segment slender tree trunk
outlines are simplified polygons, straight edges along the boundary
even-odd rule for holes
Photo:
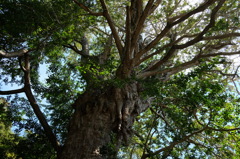
[[[81,98],[77,99],[75,112],[70,122],[69,131],[68,137],[64,146],[61,155],[58,157],[61,159],[96,159],[107,158],[108,154],[101,154],[101,148],[105,145],[110,141],[110,134],[115,132],[119,139],[114,143],[117,151],[118,145],[122,143],[119,141],[126,141],[131,134],[131,127],[133,124],[134,120],[137,115],[148,107],[148,102],[140,99],[139,91],[136,83],[132,83],[121,88],[110,88],[101,91],[99,90],[84,93]]]

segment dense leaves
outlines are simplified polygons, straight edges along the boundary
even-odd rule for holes
[[[128,150],[131,154],[126,153],[124,157],[137,156],[139,159],[142,155],[142,150],[148,152],[150,158],[174,157],[181,158],[202,158],[209,157],[213,154],[220,158],[226,158],[229,156],[233,156],[237,158],[239,155],[239,146],[234,146],[234,144],[238,142],[239,134],[236,132],[226,131],[229,129],[239,127],[239,112],[231,110],[239,110],[239,105],[233,94],[225,92],[225,86],[226,84],[206,76],[203,68],[200,67],[186,74],[180,74],[176,76],[170,81],[166,83],[155,83],[154,87],[150,86],[147,87],[150,92],[155,92],[155,100],[152,108],[141,115],[135,126],[136,131],[134,132],[136,136],[132,140],[133,145]]]
[[[213,0],[199,1],[195,3],[185,0],[121,0],[117,1],[103,0],[2,0],[0,4],[0,95],[5,95],[0,100],[0,156],[7,158],[56,158],[61,152],[67,140],[78,128],[71,126],[78,122],[87,123],[92,123],[87,121],[81,121],[75,113],[79,111],[85,112],[87,117],[94,116],[96,112],[101,112],[99,116],[103,123],[106,116],[115,116],[108,123],[104,123],[109,131],[109,139],[94,152],[99,152],[106,158],[198,158],[240,158],[240,139],[239,132],[240,127],[239,87],[237,83],[239,71],[239,25],[239,0]],[[135,123],[126,119],[128,115],[135,119]],[[111,114],[116,104],[117,111]],[[136,88],[136,92],[125,88]],[[87,107],[89,103],[93,104],[91,108]],[[146,108],[143,103],[150,103]],[[115,90],[120,90],[118,95]],[[129,108],[128,104],[134,107]],[[89,134],[79,134],[84,136]]]

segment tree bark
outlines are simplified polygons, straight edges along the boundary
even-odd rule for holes
[[[118,146],[124,142],[121,141],[127,142],[127,141],[131,134],[131,128],[136,116],[146,109],[149,105],[149,101],[145,100],[145,101],[140,98],[138,83],[133,83],[124,86],[120,88],[115,87],[111,87],[104,90],[87,91],[76,101],[75,106],[75,112],[71,121],[70,122],[68,137],[64,146],[61,155],[58,157],[61,159],[97,159],[108,158],[109,154],[101,154],[101,148],[110,142],[110,134],[115,133],[117,137],[116,141],[114,141],[114,149],[118,150]]]

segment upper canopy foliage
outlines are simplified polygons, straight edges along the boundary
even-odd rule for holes
[[[131,145],[127,148],[123,148],[121,155],[131,158],[135,156],[145,158],[183,157],[188,158],[220,157],[231,156],[236,158],[240,157],[239,142],[239,108],[236,94],[232,93],[236,88],[230,88],[229,84],[234,85],[238,76],[238,63],[232,63],[234,58],[240,54],[239,49],[239,14],[240,6],[238,0],[206,0],[193,4],[186,0],[120,0],[116,1],[106,0],[89,0],[85,1],[69,0],[4,0],[0,4],[0,87],[5,83],[16,84],[24,87],[10,91],[0,91],[0,95],[6,95],[25,92],[40,122],[47,133],[52,138],[51,142],[56,149],[58,145],[57,140],[64,141],[66,136],[68,121],[73,111],[71,104],[85,91],[92,91],[96,89],[104,89],[110,86],[120,87],[129,82],[136,81],[143,86],[142,98],[153,98],[152,106],[140,116],[134,127],[136,132]],[[47,66],[47,78],[42,80],[39,72],[43,66]],[[53,128],[53,132],[47,123],[47,119]],[[45,100],[42,105],[33,103],[41,102],[41,100]],[[39,107],[45,111],[45,118]],[[19,105],[17,101],[12,101]]]

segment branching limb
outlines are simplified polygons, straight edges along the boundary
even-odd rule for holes
[[[158,74],[165,74],[165,73],[167,74],[165,78],[163,79],[164,81],[168,80],[169,77],[174,74],[191,67],[195,66],[199,64],[199,59],[200,58],[196,57],[194,58],[190,61],[184,63],[174,67],[161,70],[157,70],[147,71],[142,73],[137,76],[139,78],[144,78]]]
[[[190,17],[191,16],[198,13],[203,11],[213,4],[213,3],[217,1],[218,0],[209,0],[207,1],[195,9],[178,17],[179,18],[172,19],[168,19],[168,22],[165,27],[160,34],[157,35],[156,38],[143,49],[139,52],[135,58],[135,61],[139,61],[139,60],[142,56],[144,54],[154,47],[155,46],[156,46],[159,41],[169,32],[172,27],[184,21]],[[200,37],[204,35],[204,34],[212,25],[213,19],[208,26],[203,31],[201,36],[199,35],[198,39],[200,39]],[[222,5],[222,1],[221,1],[212,13],[212,16],[215,16],[216,13],[214,12],[218,11],[219,7]],[[196,44],[197,39],[196,39],[190,43],[192,43],[195,42]],[[171,50],[170,53],[171,53],[175,52]],[[174,48],[172,49],[176,49],[178,48]],[[190,44],[189,42],[188,44]]]
[[[131,51],[134,49],[137,44],[137,41],[140,34],[144,26],[144,23],[146,19],[150,13],[151,9],[153,6],[154,0],[149,0],[142,14],[141,13],[141,17],[135,22],[137,23],[135,28],[134,29],[131,42],[132,42]],[[136,1],[135,3],[137,3]]]
[[[174,41],[163,46],[153,53],[144,57],[138,61],[135,65],[137,66],[148,59],[160,53],[167,48],[171,47],[186,38],[193,38],[199,35],[197,34],[188,34],[181,36],[181,37]],[[240,36],[240,33],[230,33],[226,34],[213,36],[205,37],[204,36],[202,40],[206,41],[211,40],[218,40],[227,38],[236,37]],[[211,49],[220,49],[228,45],[235,45],[234,43],[228,42],[229,43],[224,43],[217,45],[213,45],[212,44]]]
[[[0,91],[0,95],[7,95],[14,94],[21,93],[25,92],[25,89],[23,88],[19,89],[13,90],[4,91]]]
[[[171,25],[175,25],[180,23],[184,21],[190,17],[195,14],[203,11],[209,7],[211,5],[217,1],[219,0],[208,0],[206,1],[198,7],[187,13],[184,13],[180,15],[176,16],[172,18],[170,18],[167,20],[173,24]]]
[[[27,55],[25,55],[25,67],[26,71],[24,73],[24,87],[25,93],[29,102],[33,109],[33,110],[40,122],[43,127],[44,131],[45,131],[48,138],[56,151],[58,152],[60,147],[59,142],[58,142],[56,137],[48,123],[44,115],[40,109],[39,106],[36,101],[31,89],[30,74],[30,65],[29,56]]]
[[[176,40],[167,44],[163,46],[153,53],[144,57],[135,63],[136,67],[137,66],[148,59],[154,56],[155,55],[159,54],[159,53],[168,48],[170,48],[174,45],[181,41],[182,39],[187,38],[194,37],[198,35],[196,34],[186,34],[188,35],[184,35]]]
[[[222,6],[226,0],[220,0],[217,6],[213,9],[211,14],[210,17],[210,21],[208,25],[204,28],[202,32],[198,34],[198,36],[186,43],[181,45],[176,45],[175,48],[178,49],[182,49],[190,46],[202,40],[205,33],[206,35],[207,31],[215,25],[216,15],[219,10]]]
[[[239,55],[240,53],[240,51],[235,51],[237,52],[221,52],[210,54],[203,54],[201,53],[194,58],[190,61],[183,63],[177,66],[161,70],[150,70],[142,73],[137,76],[139,78],[143,78],[151,76],[158,74],[160,74],[167,73],[167,77],[191,67],[195,66],[199,64],[199,60],[204,58],[215,57],[221,55],[225,56],[224,55],[228,56],[233,55]],[[166,78],[165,80],[167,80]]]
[[[153,13],[160,4],[162,1],[163,0],[156,0],[152,7],[150,11],[150,13]]]
[[[130,50],[131,44],[131,33],[132,29],[131,24],[131,15],[130,8],[128,5],[126,8],[126,27],[125,25],[126,34],[125,45],[124,50],[128,61],[129,60],[132,58],[133,54],[134,53]]]
[[[66,45],[62,45],[65,47],[71,49],[78,54],[84,56],[82,51],[77,48],[76,45],[68,44]]]
[[[239,95],[240,95],[240,92],[236,83],[233,79],[232,81],[236,90]]]
[[[232,79],[232,81],[236,90],[239,95],[240,93],[240,92],[236,83],[234,79],[235,77],[235,75]],[[238,72],[238,71],[240,67],[239,65],[236,69],[234,74],[238,75],[236,76],[239,77]]]
[[[24,54],[28,53],[30,51],[26,49],[20,49],[20,50],[13,52],[5,52],[1,50],[0,51],[0,57],[7,58],[15,57],[19,57],[24,56]]]
[[[78,40],[77,42],[80,43],[82,47],[81,50],[77,47],[75,43],[74,44],[70,44],[64,45],[63,46],[72,50],[78,54],[84,57],[90,56],[89,55],[89,45],[88,40],[84,35],[79,42]]]
[[[192,45],[202,40],[205,33],[207,33],[207,32],[210,28],[214,26],[215,22],[215,17],[218,11],[221,7],[225,1],[226,0],[221,0],[218,4],[212,11],[210,18],[210,21],[208,25],[204,28],[202,32],[198,34],[195,38],[184,44],[180,45],[173,45],[162,59],[150,68],[148,69],[150,70],[154,70],[156,69],[163,64],[169,60],[175,53],[177,49],[183,49]]]
[[[192,143],[195,145],[206,148],[208,149],[209,147],[204,145],[204,144],[197,142],[191,139],[188,139],[187,142]],[[221,158],[221,155],[218,154],[214,152],[212,152],[216,157]]]
[[[108,25],[109,25],[112,32],[113,36],[115,40],[116,45],[119,52],[121,59],[123,56],[123,48],[120,38],[116,29],[114,25],[114,23],[108,11],[106,4],[104,0],[100,0],[101,5],[103,10],[103,15],[106,19],[108,23]]]
[[[25,93],[30,104],[33,109],[33,110],[40,122],[48,138],[56,151],[58,152],[60,147],[59,143],[51,128],[47,122],[46,118],[45,117],[39,107],[39,106],[36,101],[31,89],[30,74],[30,63],[29,56],[25,51],[21,51],[23,52],[18,53],[14,56],[10,56],[13,57],[19,57],[23,56],[24,54],[24,66],[22,66],[22,62],[20,57],[19,61],[20,66],[24,73],[24,87],[20,89],[13,90],[7,91],[0,91],[0,95],[6,95],[20,93]]]

